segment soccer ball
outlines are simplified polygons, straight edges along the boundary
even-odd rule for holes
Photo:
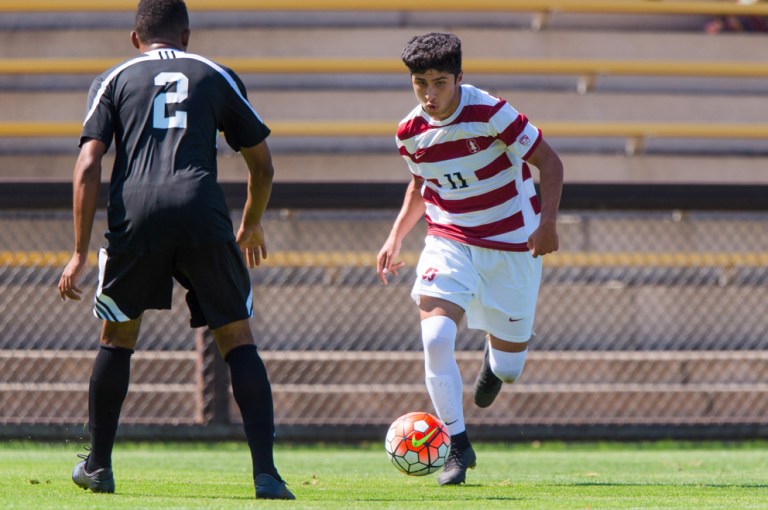
[[[450,437],[443,423],[435,416],[426,412],[410,412],[396,419],[389,428],[385,441],[385,447],[389,458],[396,468],[407,475],[416,476],[421,476],[433,473],[442,468],[445,463],[450,447]]]

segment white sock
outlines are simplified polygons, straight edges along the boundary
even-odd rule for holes
[[[517,381],[523,372],[527,354],[527,350],[520,352],[506,352],[491,348],[489,354],[490,367],[494,374],[505,383],[513,383]]]
[[[453,435],[463,432],[465,428],[462,397],[463,391],[461,375],[454,354],[455,340],[458,327],[452,319],[442,316],[434,316],[426,319],[421,322],[425,361],[425,382],[432,401],[439,418],[446,425],[449,435]]]

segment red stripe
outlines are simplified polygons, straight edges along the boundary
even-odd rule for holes
[[[511,167],[513,165],[505,152],[489,164],[474,173],[478,180],[482,180],[490,178]]]
[[[524,252],[530,251],[526,243],[508,243],[496,241],[491,241],[479,239],[469,239],[429,228],[426,234],[449,239],[465,244],[489,249],[493,249],[501,251]]]
[[[459,200],[448,200],[442,199],[438,193],[430,188],[426,187],[424,189],[423,197],[425,201],[434,205],[446,212],[452,214],[458,214],[478,211],[488,209],[504,203],[519,195],[518,194],[514,180],[508,184],[502,187],[483,194]]]
[[[489,114],[489,119],[505,106],[507,104],[506,100],[500,99],[499,98],[499,102],[494,105]]]
[[[541,210],[540,203],[540,202],[537,195],[534,195],[530,197],[530,202],[533,209],[536,214],[539,214]]]
[[[428,130],[432,127],[423,117],[417,116],[399,125],[397,133],[397,138],[401,140],[405,140],[413,137]]]
[[[523,114],[519,114],[517,118],[498,135],[498,138],[508,146],[513,145],[523,131],[528,123],[528,119]]]
[[[527,180],[532,178],[532,176],[530,168],[528,164],[524,162],[522,166],[522,174],[523,180]]]
[[[476,137],[474,138],[457,140],[443,143],[430,147],[419,161],[438,162],[455,159],[468,156],[474,153],[487,149],[490,144],[494,142],[494,138],[490,137]],[[470,148],[470,141],[476,142],[476,147]]]
[[[480,122],[487,123],[493,115],[505,105],[507,101],[501,100],[494,105],[474,104],[465,106],[453,122],[447,125],[453,125],[463,123]],[[433,128],[437,129],[445,126],[433,126],[423,117],[419,115],[401,124],[398,129],[397,134],[398,139],[405,140],[423,133]]]
[[[429,225],[429,229],[434,229],[451,235],[457,238],[472,239],[480,239],[495,236],[514,231],[524,226],[522,212],[517,212],[511,216],[499,221],[473,227],[463,227],[455,225],[449,225],[433,223],[429,217],[424,215]]]
[[[474,104],[465,106],[456,118],[450,125],[476,122],[487,123],[491,117],[504,103],[502,102],[494,105]]]
[[[494,142],[494,138],[490,137],[476,137],[476,138],[456,140],[439,144],[424,148],[420,148],[413,154],[409,153],[404,146],[400,146],[400,154],[411,159],[415,163],[434,163],[461,158],[486,149],[490,144]]]

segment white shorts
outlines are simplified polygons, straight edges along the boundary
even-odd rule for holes
[[[468,327],[485,331],[500,339],[513,342],[526,342],[532,337],[535,309],[541,278],[541,257],[535,258],[528,252],[512,252],[489,249],[467,245],[449,239],[428,235],[417,268],[417,276],[410,295],[418,305],[421,295],[444,299],[461,307],[466,311]]]

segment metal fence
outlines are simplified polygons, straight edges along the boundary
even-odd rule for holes
[[[707,437],[729,434],[762,435],[768,419],[768,212],[592,211],[567,210],[560,217],[561,251],[544,258],[545,268],[529,362],[520,382],[504,389],[495,405],[483,411],[470,405],[471,385],[480,362],[483,334],[460,326],[456,345],[465,385],[467,419],[478,437],[604,436],[674,434],[676,430]],[[432,408],[423,384],[423,365],[417,309],[408,295],[423,236],[423,225],[411,234],[402,250],[408,268],[387,287],[378,284],[374,259],[398,211],[389,209],[363,210],[271,209],[265,221],[270,253],[266,264],[252,272],[256,313],[251,323],[273,383],[278,433],[295,438],[324,438],[357,429],[359,436],[372,438],[403,412]],[[83,303],[60,302],[55,285],[72,247],[72,220],[69,211],[15,211],[0,211],[0,432],[76,430],[87,418],[87,384],[100,326],[89,309],[97,277],[94,263],[81,282],[88,291]],[[205,332],[190,330],[181,287],[174,294],[173,311],[147,311],[133,367],[132,384],[123,414],[124,434],[150,429],[157,437],[194,432],[205,439],[223,431],[236,435],[239,419],[226,385],[226,374]],[[94,231],[93,252],[99,247],[105,220],[100,211]]]

